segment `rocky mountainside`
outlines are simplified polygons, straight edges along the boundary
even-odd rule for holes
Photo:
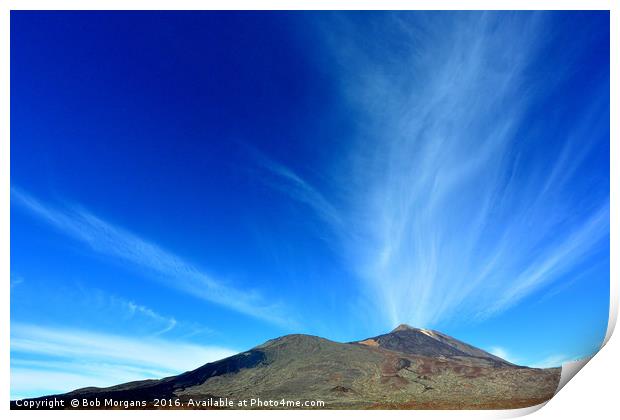
[[[515,366],[510,363],[496,356],[462,342],[444,334],[433,330],[419,329],[411,327],[405,324],[401,324],[389,333],[357,342],[357,343],[371,346],[375,346],[394,351],[422,356],[432,357],[471,358],[476,358],[481,365],[491,365],[495,367]]]
[[[244,352],[179,375],[158,380],[132,382],[107,388],[86,388],[53,397],[67,402],[64,407],[70,408],[69,400],[130,401],[143,401],[142,408],[157,408],[162,406],[154,400],[167,399],[166,408],[221,408],[223,400],[231,408],[274,408],[269,405],[238,406],[240,401],[278,401],[276,408],[306,408],[306,404],[320,408],[403,408],[438,409],[515,408],[535,405],[550,399],[556,390],[560,376],[560,369],[534,369],[516,365],[439,332],[401,325],[389,333],[352,343],[340,343],[314,336],[295,334],[274,339]],[[103,405],[95,408],[119,408]],[[323,406],[313,401],[322,401]],[[13,401],[12,408],[18,408]]]

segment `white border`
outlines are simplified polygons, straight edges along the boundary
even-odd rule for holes
[[[618,17],[618,8],[610,12],[610,120],[610,313],[607,330],[603,345],[607,344],[616,326],[618,314],[619,289],[618,262],[614,257],[619,255],[619,227],[616,217],[620,208],[618,201],[620,184],[617,182],[620,178],[620,170],[618,166],[620,157],[618,130],[619,100],[619,86],[617,82],[617,77],[620,72],[620,56],[618,51],[620,38],[620,23]]]
[[[177,0],[173,1],[159,0],[92,0],[88,1],[80,0],[7,0],[8,10],[139,10],[284,10],[439,10],[443,9],[450,10],[611,10],[614,2],[610,0],[487,0],[438,0],[434,1],[414,0],[385,0],[381,1],[371,0],[230,0],[215,1],[211,0]]]
[[[9,411],[10,380],[9,357],[10,294],[9,290],[10,268],[10,161],[10,63],[10,10],[220,10],[269,10],[379,10],[383,9],[416,10],[611,10],[611,134],[610,161],[611,173],[610,210],[611,256],[619,255],[617,214],[620,208],[618,204],[619,173],[618,122],[613,116],[618,115],[618,86],[616,82],[620,69],[618,45],[620,34],[616,2],[609,0],[520,0],[440,0],[434,1],[410,0],[357,1],[335,0],[264,0],[260,1],[244,0],[214,1],[184,0],[167,1],[161,0],[95,0],[91,1],[67,0],[52,1],[36,0],[25,1],[10,0],[2,3],[2,14],[0,20],[1,76],[2,110],[0,117],[0,128],[2,132],[0,147],[0,195],[2,202],[0,209],[0,266],[4,275],[4,284],[1,290],[1,323],[3,334],[3,345],[0,350],[3,362],[0,366],[4,399],[0,398],[1,411]],[[589,395],[580,394],[586,401],[568,401],[562,398],[569,406],[567,411],[551,402],[555,410],[548,415],[571,414],[570,403],[596,406],[599,413],[606,403],[610,412],[614,407],[615,398],[602,398],[616,388],[615,377],[609,378],[607,372],[618,372],[618,357],[604,349],[609,363],[616,363],[612,370],[599,369],[598,377],[589,372],[594,388]],[[408,418],[412,416],[427,418],[501,418],[525,415],[537,410],[545,404],[539,406],[516,410],[490,411],[399,411],[381,412],[381,416]],[[604,344],[618,352],[617,343],[607,344],[616,325],[618,310],[619,277],[618,262],[612,256],[610,264],[610,317]],[[259,411],[251,413],[253,417],[264,418],[347,415],[365,418],[376,417],[378,413],[371,411],[344,412]],[[43,417],[59,418],[64,417],[82,418],[84,414],[76,411],[64,412],[49,411],[43,412],[21,411],[10,411],[9,415],[16,418]],[[184,411],[182,415],[191,416],[240,417],[248,414],[241,411],[222,412]],[[118,411],[114,415],[146,418],[172,415],[167,411]],[[87,413],[89,417],[101,418],[111,416],[110,412],[96,411]],[[563,376],[568,374],[568,368]]]

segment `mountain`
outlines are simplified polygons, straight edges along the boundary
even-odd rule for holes
[[[138,408],[226,408],[305,408],[305,401],[323,401],[324,405],[317,408],[355,409],[370,408],[452,409],[517,408],[538,404],[551,398],[559,383],[560,369],[535,369],[512,364],[498,357],[439,332],[401,325],[389,333],[355,342],[341,343],[310,335],[294,334],[271,340],[247,351],[200,367],[192,371],[163,379],[132,382],[106,388],[83,388],[64,394],[39,398],[33,400],[56,398],[69,408],[71,399],[99,401],[97,408],[111,408],[134,407],[127,402],[139,402]],[[16,401],[11,401],[11,408],[20,408]],[[164,407],[154,400],[166,399]],[[246,407],[237,405],[247,399]]]
[[[356,343],[371,346],[377,346],[389,350],[422,356],[435,357],[450,357],[454,359],[462,358],[465,360],[470,360],[467,358],[476,358],[479,363],[496,367],[505,367],[514,365],[494,355],[455,339],[438,331],[414,328],[405,324],[401,324],[389,333],[359,341]]]

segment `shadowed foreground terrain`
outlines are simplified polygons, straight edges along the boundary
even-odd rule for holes
[[[401,409],[494,409],[527,407],[541,403],[552,397],[558,385],[561,369],[536,369],[518,366],[438,332],[401,325],[390,333],[351,343],[340,343],[313,336],[295,334],[274,339],[252,349],[179,375],[162,379],[133,382],[106,388],[84,388],[65,394],[34,399],[40,401],[52,399],[63,401],[64,408],[71,408],[71,400],[80,400],[78,408],[88,408],[81,403],[85,399],[99,409],[130,408],[173,408],[177,409],[210,408],[308,408],[357,409],[378,408]],[[13,400],[11,408],[22,408]],[[271,399],[279,405],[267,405]],[[244,399],[248,405],[239,406]]]

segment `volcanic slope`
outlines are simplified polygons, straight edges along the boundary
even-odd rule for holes
[[[145,400],[150,408],[154,399],[178,399],[186,409],[189,401],[228,398],[233,401],[257,399],[264,401],[300,401],[299,406],[287,408],[305,408],[305,401],[324,401],[322,408],[348,409],[381,408],[435,409],[484,409],[517,408],[535,405],[550,399],[557,389],[561,368],[537,369],[514,365],[498,357],[439,332],[401,325],[389,333],[351,343],[341,343],[310,335],[294,334],[277,338],[239,354],[204,365],[196,369],[176,376],[155,380],[138,381],[105,388],[83,388],[55,397],[68,401],[74,398],[128,400]]]

